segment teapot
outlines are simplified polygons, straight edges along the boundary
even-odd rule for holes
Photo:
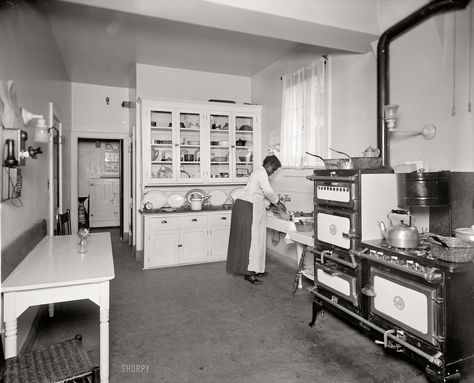
[[[370,146],[366,148],[362,153],[364,157],[378,157],[380,153],[380,149],[376,148],[374,148],[371,146]]]
[[[390,222],[390,227],[386,228],[384,222],[380,221],[378,222],[382,236],[386,239],[388,245],[394,247],[401,248],[405,248],[409,249],[418,247],[419,241],[420,236],[418,231],[415,226],[405,224],[402,219],[399,224],[394,226],[390,216],[392,213],[397,214],[406,214],[411,217],[406,211],[402,210],[392,210],[387,216]]]
[[[190,197],[190,202],[191,210],[196,211],[198,211],[202,209],[202,204],[210,198],[210,195],[206,196],[203,196],[197,193],[193,193]]]

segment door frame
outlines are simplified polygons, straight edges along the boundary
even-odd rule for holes
[[[128,207],[130,199],[130,163],[127,151],[130,146],[129,133],[105,132],[72,131],[71,134],[71,189],[71,219],[72,233],[77,232],[78,228],[78,211],[77,206],[78,202],[78,145],[79,139],[114,140],[123,142],[121,156],[123,165],[120,174],[121,191],[123,192],[123,205],[121,209],[123,224],[122,228],[123,232],[123,239],[128,241],[129,229],[129,209]]]

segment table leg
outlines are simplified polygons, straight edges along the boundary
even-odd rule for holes
[[[109,282],[105,282],[101,284],[101,291],[100,296],[101,300],[100,309],[100,383],[109,383]]]

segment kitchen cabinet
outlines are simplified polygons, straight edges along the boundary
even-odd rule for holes
[[[97,179],[91,178],[89,181],[90,211],[89,222],[91,228],[104,227],[120,226],[120,180],[117,178],[107,178]]]
[[[212,262],[225,260],[227,256],[227,250],[230,225],[231,211],[207,212],[202,210],[201,212],[154,214],[144,213],[145,238],[144,247],[144,269],[184,265],[188,264]]]
[[[180,184],[205,184],[245,183],[255,165],[261,163],[260,132],[261,107],[252,105],[240,105],[213,103],[174,102],[163,100],[140,100],[142,132],[143,185]]]

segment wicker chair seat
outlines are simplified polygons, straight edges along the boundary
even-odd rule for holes
[[[3,374],[3,383],[47,383],[78,382],[85,382],[93,379],[92,374],[93,366],[84,348],[80,336],[73,339],[63,341],[53,345],[44,347],[25,354],[6,359]]]

